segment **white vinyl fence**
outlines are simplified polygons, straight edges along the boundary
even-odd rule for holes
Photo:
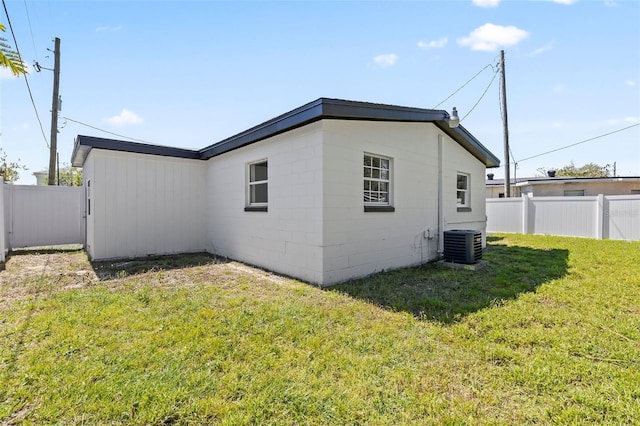
[[[532,234],[542,234],[585,237],[599,239],[640,240],[640,195],[553,197],[529,197],[524,195],[520,198],[492,198],[486,200],[487,232],[498,232]]]
[[[12,249],[39,246],[48,246],[72,244],[83,244],[85,231],[84,210],[84,187],[39,186],[3,184],[0,178],[0,218],[4,217],[0,225],[0,261],[4,261],[5,252]]]

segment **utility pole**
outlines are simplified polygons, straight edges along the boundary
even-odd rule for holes
[[[509,159],[510,157],[508,127],[507,107],[506,94],[505,67],[504,54],[504,50],[501,50],[500,59],[501,85],[501,105],[503,117],[504,148],[504,156],[505,162],[504,166],[505,172],[504,186],[505,190],[505,197],[508,198],[511,196],[510,185],[510,168]]]
[[[60,40],[57,36],[55,39],[54,58],[54,82],[53,86],[51,127],[50,148],[50,157],[48,175],[48,185],[55,185],[57,148],[57,126],[59,103],[59,85],[60,63]]]

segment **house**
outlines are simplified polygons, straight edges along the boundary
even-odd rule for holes
[[[444,230],[471,229],[484,232],[486,226],[484,173],[487,167],[497,167],[500,161],[463,127],[450,128],[446,111],[321,98],[199,151],[78,135],[71,160],[74,167],[82,167],[86,191],[86,250],[92,259],[128,258],[156,254],[207,251],[325,286],[385,269],[417,265],[437,258],[442,251]]]
[[[587,177],[554,176],[543,177],[528,177],[511,179],[511,197],[518,197],[525,193],[531,196],[580,196],[611,195],[625,195],[640,194],[640,177],[601,177],[597,178]],[[494,179],[489,173],[486,183],[486,198],[504,198],[504,179]]]

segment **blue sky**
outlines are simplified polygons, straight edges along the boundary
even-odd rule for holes
[[[427,108],[433,108],[462,87],[437,109],[457,107],[464,126],[503,161],[503,135],[499,96],[499,76],[493,80],[501,49],[505,50],[509,137],[518,176],[535,176],[540,168],[559,168],[572,161],[578,166],[591,162],[603,165],[616,163],[618,175],[640,175],[640,2],[615,0],[549,1],[470,0],[466,1],[287,1],[102,1],[4,0],[22,57],[30,66],[36,59],[42,67],[53,68],[53,38],[61,38],[60,93],[63,99],[58,139],[61,164],[69,163],[75,137],[79,134],[124,139],[87,126],[152,143],[189,148],[202,148],[318,98],[326,97]],[[0,146],[12,161],[18,159],[30,169],[21,173],[20,184],[36,183],[31,173],[48,167],[52,84],[52,71],[31,69],[28,80],[47,141],[43,136],[23,78],[11,78],[4,70],[0,77]],[[634,127],[550,154],[528,158],[629,127]],[[8,28],[3,36],[14,46],[6,15],[0,12],[0,21]],[[505,175],[502,167],[492,170],[498,179]]]

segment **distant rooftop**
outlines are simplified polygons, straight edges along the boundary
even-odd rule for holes
[[[557,176],[555,177],[518,177],[510,180],[511,185],[518,186],[541,184],[551,184],[575,182],[640,182],[640,176],[632,176],[600,177],[577,177]],[[486,186],[504,186],[504,179],[486,179]]]

